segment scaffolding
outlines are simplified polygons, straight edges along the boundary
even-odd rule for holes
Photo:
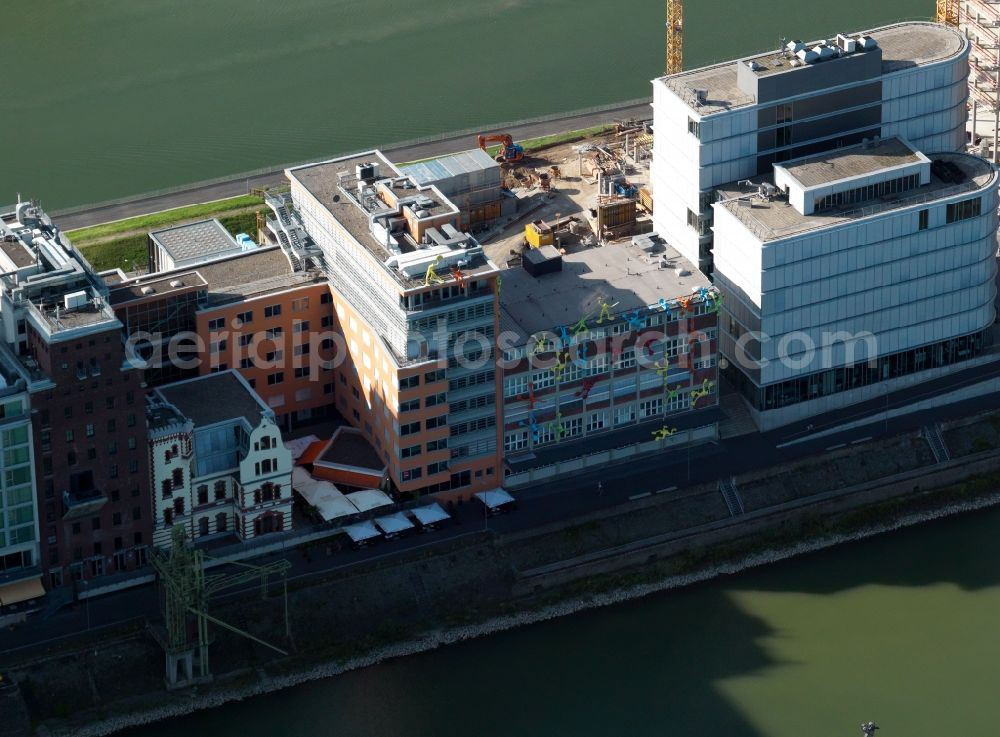
[[[992,162],[998,164],[997,139],[1000,130],[1000,4],[984,0],[962,0],[956,22],[951,22],[955,13],[949,6],[960,4],[955,0],[938,0],[939,20],[950,25],[958,25],[970,41],[969,100],[972,122],[972,146],[976,144],[978,118],[981,112],[993,115]]]

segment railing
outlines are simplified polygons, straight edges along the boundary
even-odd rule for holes
[[[829,210],[822,212],[832,220],[831,225],[835,225],[841,220],[854,220],[872,216],[879,213],[952,197],[968,192],[978,191],[986,188],[988,184],[979,184],[974,180],[966,183],[914,196],[871,205],[841,212]],[[735,216],[758,238],[762,240],[774,239],[786,234],[792,234],[800,231],[805,223],[777,229],[769,227],[753,216],[752,194],[748,193],[745,197],[734,198],[727,201],[727,210]],[[743,201],[750,203],[746,207],[739,204]]]

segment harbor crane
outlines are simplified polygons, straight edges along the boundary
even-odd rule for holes
[[[666,0],[666,74],[675,74],[683,71],[683,0]]]
[[[958,28],[960,22],[960,16],[961,0],[936,0],[936,22]]]
[[[170,690],[211,681],[208,657],[209,637],[208,622],[226,629],[283,655],[288,655],[285,651],[207,613],[207,602],[212,594],[256,581],[260,582],[262,598],[267,599],[269,578],[279,575],[283,581],[285,630],[286,637],[290,635],[288,614],[287,575],[290,564],[287,560],[279,560],[260,566],[237,562],[231,564],[245,570],[230,574],[205,575],[205,552],[189,545],[184,527],[176,524],[172,529],[171,546],[168,550],[154,550],[150,561],[159,576],[163,624],[149,627],[154,637],[164,649],[166,660],[166,686]]]

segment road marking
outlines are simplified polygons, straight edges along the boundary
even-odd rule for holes
[[[656,490],[654,493],[658,494],[672,491],[677,490],[678,486],[671,486],[665,488]]]
[[[846,447],[846,443],[840,443],[832,446],[828,446],[825,450],[829,451]]]
[[[643,492],[645,493],[636,494],[629,497],[629,501],[634,501],[643,498],[651,496],[651,492]]]
[[[865,442],[872,440],[872,436],[868,436],[861,438],[851,441],[851,444],[857,444]]]

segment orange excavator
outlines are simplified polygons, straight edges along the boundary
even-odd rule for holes
[[[524,151],[521,145],[515,144],[511,135],[504,133],[496,134],[483,134],[478,136],[478,144],[481,149],[486,150],[489,143],[500,143],[500,149],[494,158],[500,163],[521,161],[524,157]]]

